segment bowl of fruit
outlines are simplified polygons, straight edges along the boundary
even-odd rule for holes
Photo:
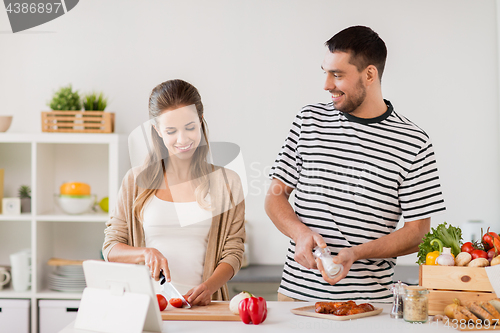
[[[57,205],[61,208],[61,210],[67,214],[74,215],[83,214],[89,211],[96,201],[96,195],[90,195],[90,187],[87,183],[73,182],[69,183],[64,183],[60,188],[60,194],[55,196]]]

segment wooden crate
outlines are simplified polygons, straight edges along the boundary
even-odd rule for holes
[[[486,273],[485,268],[481,267],[466,267],[448,266],[426,265],[420,265],[419,270],[419,285],[426,287],[429,291],[429,315],[444,314],[444,308],[456,298],[462,302],[467,301],[479,301],[490,300],[497,297]]]
[[[101,111],[52,111],[48,112],[42,112],[42,132],[61,132],[84,133],[110,133],[114,132],[114,113],[110,113]]]

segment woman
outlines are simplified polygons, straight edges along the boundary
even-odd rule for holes
[[[161,270],[192,305],[207,305],[212,300],[229,300],[226,282],[240,269],[244,247],[244,202],[240,180],[235,172],[207,163],[209,148],[207,136],[207,126],[203,116],[203,107],[200,95],[195,87],[183,80],[171,80],[154,87],[149,100],[149,112],[153,125],[151,130],[152,150],[144,166],[130,170],[124,178],[118,197],[117,204],[111,218],[106,224],[103,252],[105,260],[130,263],[143,263],[149,267],[153,278],[158,282]]]

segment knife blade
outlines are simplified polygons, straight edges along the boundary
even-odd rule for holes
[[[162,289],[162,293],[166,298],[169,302],[171,298],[179,298],[181,299],[183,303],[183,307],[187,308],[191,308],[191,306],[183,296],[174,286],[174,285],[169,282],[166,281],[166,277],[164,275],[162,271],[160,271],[160,284]]]

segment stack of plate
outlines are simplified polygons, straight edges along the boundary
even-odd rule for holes
[[[49,289],[56,291],[67,292],[82,292],[86,286],[83,268],[81,265],[65,265],[63,266],[57,266],[55,272],[49,275]]]

